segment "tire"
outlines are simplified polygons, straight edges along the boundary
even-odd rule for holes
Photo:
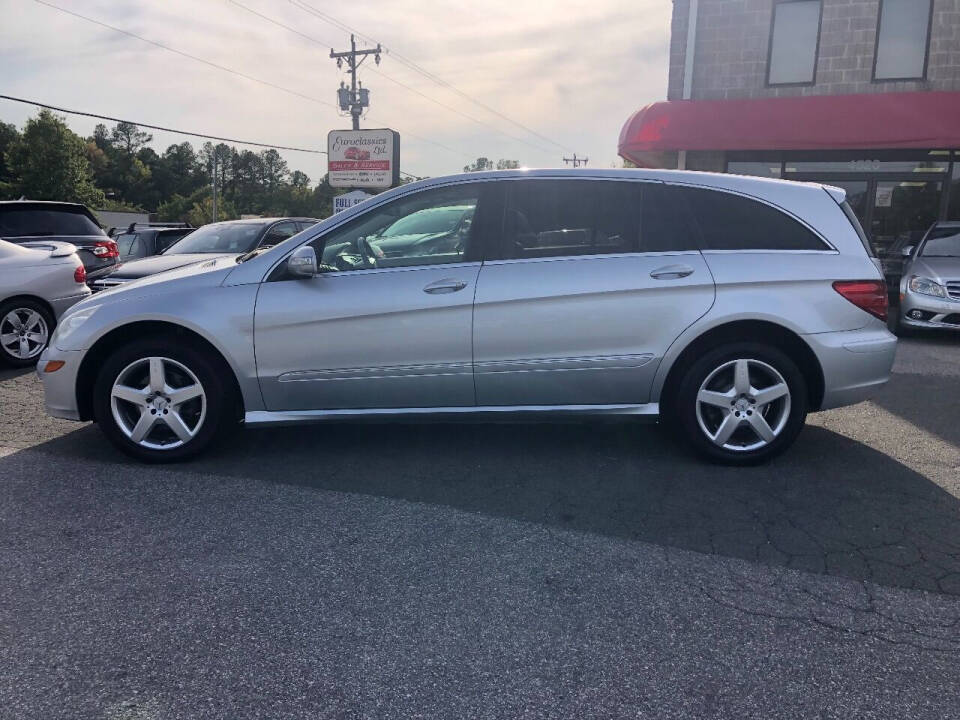
[[[25,298],[13,300],[0,304],[0,361],[15,367],[26,367],[36,364],[42,352],[46,347],[55,325],[55,321],[49,310],[38,301]]]
[[[176,336],[131,342],[114,352],[101,368],[94,387],[93,406],[95,420],[111,442],[123,452],[139,460],[150,463],[176,462],[194,457],[211,444],[226,425],[235,400],[231,387],[224,383],[216,362],[205,352],[187,346]],[[157,373],[158,363],[162,378]]]
[[[698,453],[714,462],[732,465],[752,465],[765,462],[785,451],[796,439],[805,422],[808,408],[808,389],[803,375],[795,363],[779,349],[756,341],[722,345],[693,362],[682,377],[671,412],[677,426]],[[749,383],[741,381],[744,362]]]

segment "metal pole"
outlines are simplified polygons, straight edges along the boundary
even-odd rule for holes
[[[212,206],[212,222],[217,222],[217,165],[216,148],[214,148],[213,161],[213,183]]]
[[[357,61],[355,37],[351,33],[351,52],[349,61],[351,73],[351,96],[353,103],[351,107],[352,123],[353,130],[360,130],[359,119],[361,110],[357,93]]]

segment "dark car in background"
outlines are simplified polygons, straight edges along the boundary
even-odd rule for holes
[[[238,256],[252,251],[271,247],[313,225],[319,221],[311,218],[257,218],[208,224],[191,232],[158,255],[126,262],[114,272],[91,283],[94,292],[117,286],[149,275],[224,256]]]
[[[126,262],[160,254],[184,237],[196,229],[184,223],[154,224],[141,224],[133,223],[124,232],[118,233],[112,238],[117,242],[121,261]]]
[[[116,268],[120,261],[118,246],[101,228],[92,212],[82,204],[51,201],[16,200],[12,201],[0,201],[0,238],[16,244],[21,244],[38,240],[65,242],[75,246],[89,282],[108,274]]]

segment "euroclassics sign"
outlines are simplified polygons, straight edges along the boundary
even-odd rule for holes
[[[398,132],[388,129],[372,129],[368,130],[331,130],[328,135],[328,178],[330,186],[340,188],[360,188],[385,189],[399,184],[399,159],[400,137]]]

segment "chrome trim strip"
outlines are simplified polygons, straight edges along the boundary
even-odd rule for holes
[[[680,251],[644,252],[620,253],[601,253],[585,255],[563,255],[533,258],[516,258],[488,260],[483,263],[488,266],[543,262],[570,261],[600,259],[609,259],[639,257],[660,257],[681,256],[700,255],[700,250],[684,250]]]
[[[479,260],[470,262],[454,263],[443,263],[376,268],[369,268],[341,271],[327,271],[318,273],[315,277],[319,278],[326,277],[331,277],[350,276],[396,272],[409,271],[414,271],[428,269],[452,269],[461,268],[478,267],[482,264]]]
[[[644,417],[654,420],[659,416],[659,403],[640,404],[586,405],[528,406],[469,406],[422,408],[390,408],[281,411],[254,411],[245,413],[245,424],[252,425],[296,424],[329,420],[362,419],[367,418],[387,420],[408,418],[454,416],[474,416],[478,419],[489,417],[501,418],[512,414],[524,417],[536,416],[557,417],[629,416]]]
[[[431,364],[416,365],[357,368],[339,368],[316,370],[290,371],[279,375],[276,380],[281,383],[292,382],[300,382],[346,380],[364,380],[403,377],[430,377],[448,375],[470,374],[472,370],[471,362],[463,363]]]
[[[475,362],[474,367],[477,372],[484,374],[508,373],[517,372],[535,372],[577,370],[604,370],[625,369],[643,367],[653,359],[653,354],[648,353],[613,356],[595,356],[556,358],[540,358]]]

